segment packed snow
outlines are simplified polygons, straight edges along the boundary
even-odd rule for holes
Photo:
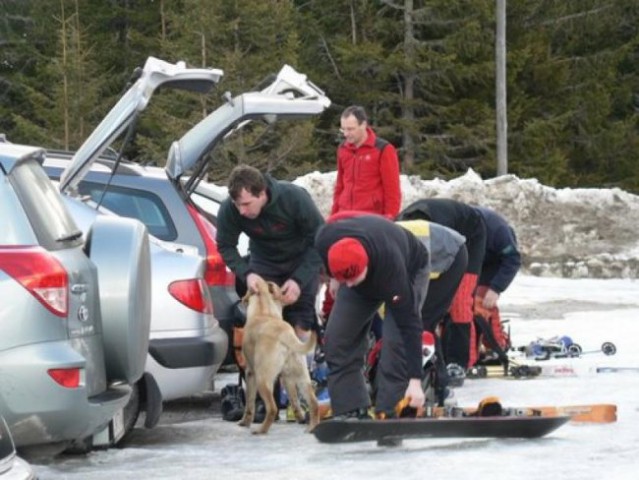
[[[405,480],[429,478],[444,480],[536,477],[587,480],[636,478],[636,456],[639,449],[639,370],[622,373],[595,373],[596,366],[639,367],[639,293],[637,281],[639,212],[639,197],[617,190],[552,189],[532,180],[520,180],[512,176],[483,181],[471,170],[465,175],[449,182],[402,177],[404,206],[419,198],[442,196],[485,205],[500,211],[513,223],[528,265],[499,300],[515,345],[525,345],[537,339],[567,334],[588,353],[579,358],[550,360],[538,363],[571,366],[574,376],[527,379],[468,379],[454,394],[460,407],[476,405],[483,397],[497,395],[505,406],[613,403],[618,407],[618,422],[605,424],[569,423],[544,438],[531,440],[467,439],[432,439],[406,440],[399,447],[379,447],[372,443],[335,445],[321,444],[300,425],[278,421],[266,436],[254,436],[234,423],[221,420],[218,391],[227,383],[237,381],[237,374],[228,373],[217,375],[215,392],[167,405],[161,424],[152,430],[136,429],[125,448],[100,451],[77,457],[66,456],[34,462],[40,479],[205,479],[209,478],[303,480],[398,478]],[[311,173],[295,181],[309,189],[325,215],[329,211],[334,174]],[[603,342],[614,342],[618,352],[608,357],[598,350]]]
[[[426,181],[418,177],[401,175],[402,209],[419,199],[434,197],[450,198],[467,203],[486,206],[499,212],[509,221],[516,231],[525,264],[525,271],[535,275],[581,278],[637,278],[639,274],[639,197],[618,189],[556,189],[542,185],[535,179],[521,179],[511,174],[484,181],[471,169],[466,174],[448,182],[438,179]],[[330,211],[336,172],[322,173],[314,172],[298,178],[295,183],[304,187],[310,192],[323,214],[327,215]]]

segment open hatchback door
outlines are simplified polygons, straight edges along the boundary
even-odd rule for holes
[[[247,92],[234,97],[226,95],[226,102],[201,121],[171,146],[165,167],[169,178],[180,188],[180,178],[188,172],[188,177],[181,188],[188,196],[192,193],[206,169],[210,152],[230,133],[241,128],[253,120],[259,120],[271,123],[284,118],[306,118],[320,114],[332,103],[322,90],[308,80],[306,75],[299,73],[286,64],[270,84],[261,90]]]
[[[72,191],[88,172],[92,164],[120,135],[123,131],[133,125],[139,114],[144,110],[155,91],[160,87],[181,89],[203,93],[207,93],[219,82],[223,75],[223,71],[218,69],[188,68],[183,61],[173,64],[149,56],[143,68],[136,71],[137,78],[133,84],[104,118],[75,154],[69,166],[62,174],[60,180],[60,192]]]

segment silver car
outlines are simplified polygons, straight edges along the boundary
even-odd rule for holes
[[[123,436],[123,410],[131,395],[131,388],[143,375],[148,346],[151,308],[150,270],[150,250],[147,229],[140,221],[121,218],[102,218],[95,222],[85,239],[63,203],[62,198],[42,168],[45,150],[35,147],[0,142],[0,296],[3,300],[0,309],[0,407],[19,449],[62,449],[75,445],[84,448],[94,445],[109,445]]]
[[[144,426],[149,429],[157,425],[161,414],[163,402],[201,393],[212,388],[214,377],[226,355],[229,340],[213,314],[213,306],[203,278],[205,262],[196,249],[161,241],[150,234],[152,277],[152,297],[150,339],[144,375],[133,387],[132,396],[124,411],[125,435],[132,431],[140,414],[145,411]],[[88,232],[100,215],[116,215],[90,200],[64,196],[65,204],[82,232]]]
[[[211,388],[214,376],[226,355],[229,340],[215,318],[209,293],[204,282],[205,261],[196,248],[162,242],[152,237],[151,256],[153,273],[152,284],[153,299],[149,350],[144,376],[135,386],[130,402],[125,411],[125,431],[131,431],[140,412],[146,412],[144,425],[149,428],[156,425],[162,409],[161,402],[200,393]],[[189,68],[183,63],[173,64],[151,57],[146,62],[138,79],[124,94],[73,156],[62,163],[50,158],[44,164],[51,178],[60,178],[60,188],[77,223],[86,233],[99,217],[96,202],[87,202],[85,196],[77,195],[75,186],[86,176],[100,156],[137,118],[147,106],[153,94],[160,86],[186,89],[206,93],[220,80],[222,72],[216,69]],[[155,233],[157,226],[157,213],[148,199],[138,198],[136,203],[145,209],[144,220],[153,227],[151,233]]]
[[[12,437],[4,418],[0,414],[0,480],[34,480],[37,478],[34,470],[30,464],[17,455]]]
[[[233,323],[242,312],[236,308],[238,300],[235,288],[235,278],[223,261],[215,243],[217,207],[226,194],[225,190],[200,181],[211,158],[208,154],[227,137],[254,120],[264,120],[269,123],[285,118],[304,118],[319,114],[330,105],[330,99],[304,75],[285,65],[270,84],[262,90],[243,93],[233,98],[227,97],[227,101],[172,145],[165,170],[118,160],[106,150],[75,186],[80,194],[88,196],[120,215],[136,218],[144,222],[151,233],[161,239],[195,247],[206,259],[205,279],[213,301],[215,314],[223,329],[230,335]],[[68,153],[49,151],[48,171],[52,178],[59,177],[69,160]],[[242,252],[248,251],[246,237],[240,238]],[[233,363],[231,348],[225,363]]]

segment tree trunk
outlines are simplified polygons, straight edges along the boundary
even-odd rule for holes
[[[416,65],[413,15],[414,4],[412,0],[405,0],[404,5],[404,51],[406,59],[406,65]],[[407,125],[412,125],[415,120],[415,114],[412,105],[414,98],[414,89],[416,77],[416,73],[410,67],[404,74],[404,97],[402,103],[402,115]],[[415,147],[413,137],[408,127],[402,127],[403,152],[401,152],[406,170],[410,171],[415,162]]]

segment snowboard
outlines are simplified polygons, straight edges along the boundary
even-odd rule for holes
[[[559,416],[503,416],[481,417],[446,417],[406,418],[378,420],[361,420],[357,419],[337,420],[323,420],[311,431],[321,443],[331,443],[376,442],[380,445],[397,445],[404,439],[427,438],[540,438],[552,432],[570,420],[570,416],[561,415]]]

